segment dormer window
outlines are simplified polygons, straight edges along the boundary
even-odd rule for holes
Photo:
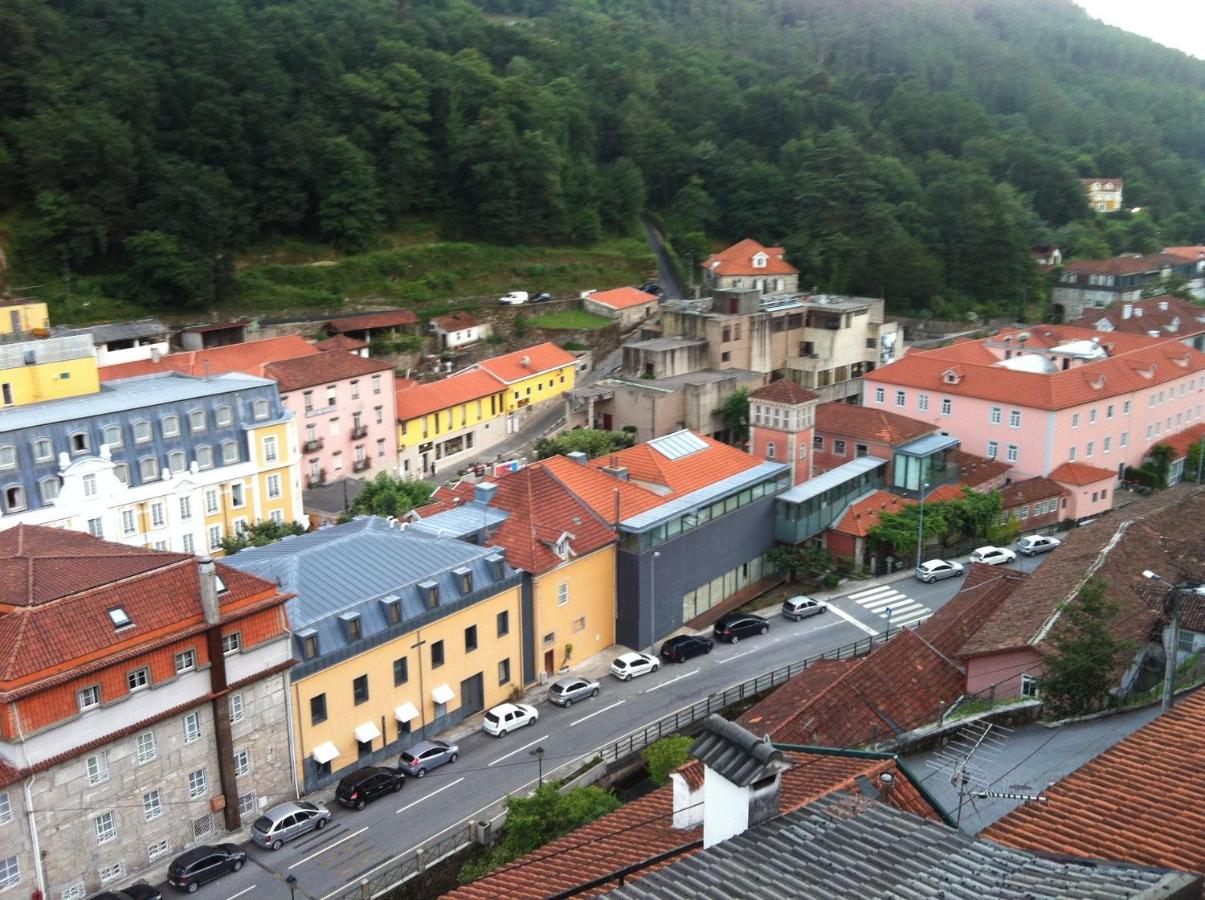
[[[125,610],[121,607],[117,607],[112,609],[108,610],[108,614],[115,628],[119,629],[130,626],[132,622]]]
[[[439,599],[439,585],[434,581],[429,580],[418,583],[418,588],[420,596],[426,609],[433,609],[438,605]]]
[[[957,384],[961,381],[962,377],[961,373],[954,369],[947,369],[943,374],[943,382],[947,384]]]
[[[359,640],[362,636],[362,632],[360,616],[358,613],[345,613],[340,616],[345,638],[349,642],[353,642]]]
[[[766,267],[768,259],[767,254],[763,252],[759,252],[752,257],[752,264],[754,268],[762,268]]]
[[[462,596],[468,595],[473,589],[473,584],[472,571],[467,567],[461,567],[454,570],[453,573],[456,578],[459,590]]]
[[[571,551],[570,541],[572,536],[567,533],[561,536],[556,542],[555,551],[558,557],[562,560],[566,560],[569,558]]]
[[[317,657],[319,653],[319,638],[316,630],[310,628],[298,632],[297,636],[301,644],[303,658],[307,660]]]
[[[398,624],[401,620],[401,601],[399,597],[395,595],[389,595],[380,600],[383,614],[387,624],[392,625]]]

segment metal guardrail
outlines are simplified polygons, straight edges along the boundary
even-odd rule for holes
[[[722,690],[582,755],[578,760],[587,761],[597,758],[606,763],[618,761],[662,738],[746,699],[784,683],[816,663],[825,660],[855,659],[866,655],[903,629],[894,628],[783,666]],[[324,896],[319,900],[371,900],[396,887],[440,861],[477,842],[473,837],[478,822],[489,822],[492,829],[497,820],[505,815],[505,797],[441,833],[394,858],[379,864],[355,882]]]

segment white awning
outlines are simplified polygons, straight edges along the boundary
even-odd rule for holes
[[[381,736],[381,732],[373,722],[369,721],[356,727],[354,733],[357,741],[362,742],[370,742],[375,740]]]
[[[446,684],[442,684],[433,689],[432,695],[434,702],[438,704],[446,704],[456,697],[455,692]]]
[[[338,750],[334,743],[329,741],[317,746],[313,751],[312,755],[315,761],[320,764],[326,764],[340,755]]]
[[[418,712],[415,706],[411,703],[407,702],[399,706],[395,710],[395,717],[399,722],[406,723],[418,717]]]

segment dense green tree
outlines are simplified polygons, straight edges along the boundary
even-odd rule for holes
[[[623,157],[603,167],[600,173],[600,215],[603,225],[611,231],[624,232],[632,227],[636,217],[642,212],[645,202],[645,191],[643,177],[639,169],[631,159]]]
[[[265,519],[250,526],[235,536],[221,539],[221,547],[226,555],[232,555],[248,547],[258,547],[277,542],[285,537],[305,534],[305,527],[295,522],[277,522]]]
[[[1109,583],[1094,577],[1084,584],[1075,598],[1063,604],[1060,619],[1047,640],[1050,649],[1043,655],[1044,673],[1041,680],[1041,694],[1045,708],[1055,717],[1073,716],[1093,712],[1106,705],[1113,690],[1118,687],[1120,675],[1131,658],[1133,647],[1129,642],[1116,636],[1114,627],[1120,608],[1119,603],[1109,596]]]
[[[725,434],[727,442],[736,446],[743,446],[749,437],[750,411],[749,392],[744,388],[739,388],[728,396],[715,412],[720,417],[724,424]]]
[[[534,450],[538,459],[543,459],[572,452],[585,452],[591,460],[632,446],[635,440],[631,433],[607,431],[588,428],[577,428],[560,434],[552,438],[541,438],[535,443]]]
[[[401,517],[414,508],[428,503],[435,487],[426,481],[405,479],[388,472],[380,472],[372,479],[364,483],[363,487],[352,503],[350,511],[351,515],[369,515]]]
[[[324,236],[341,249],[353,253],[365,249],[382,223],[380,194],[376,182],[375,171],[368,156],[345,137],[330,138],[324,144],[319,168],[323,175],[323,184],[319,201],[319,223]]]
[[[668,783],[670,773],[690,761],[689,749],[694,739],[686,735],[672,735],[653,742],[640,751],[645,763],[649,778],[653,784],[660,786]]]

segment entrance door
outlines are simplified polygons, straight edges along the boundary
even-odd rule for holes
[[[553,674],[555,662],[553,649],[550,649],[544,652],[544,671],[549,675]]]
[[[602,417],[603,421],[603,430],[611,431],[613,427],[613,416],[609,413],[604,413]]]
[[[465,717],[483,709],[484,701],[483,673],[478,673],[469,678],[462,680],[460,686],[460,694]]]

